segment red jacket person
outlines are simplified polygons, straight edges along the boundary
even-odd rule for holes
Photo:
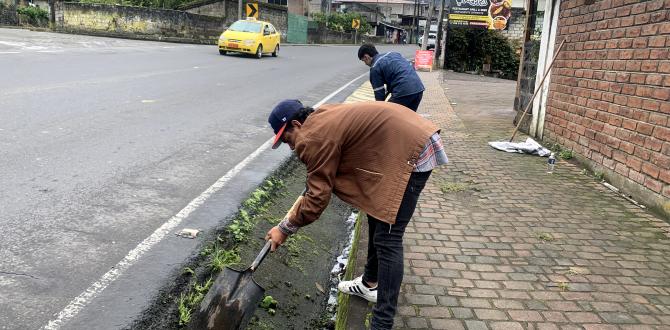
[[[343,292],[360,296],[376,304],[373,310],[372,329],[391,329],[403,275],[403,248],[402,241],[405,229],[413,214],[418,198],[428,179],[433,168],[447,161],[437,127],[430,121],[398,104],[383,102],[368,102],[348,104],[324,105],[317,110],[304,106],[297,100],[286,100],[279,103],[270,113],[269,122],[275,133],[274,149],[282,143],[288,144],[307,168],[306,194],[290,214],[268,232],[266,238],[274,240],[273,251],[301,227],[314,222],[326,208],[333,193],[343,200],[367,214],[370,234],[367,261],[364,274],[354,280],[341,282],[337,287]]]

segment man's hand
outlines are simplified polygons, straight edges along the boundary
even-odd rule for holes
[[[274,252],[278,247],[284,243],[288,236],[281,231],[278,227],[279,226],[274,226],[274,227],[270,229],[266,235],[265,239],[268,240],[268,239],[272,240],[272,244],[271,251]]]

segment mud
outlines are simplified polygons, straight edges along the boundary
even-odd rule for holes
[[[266,289],[265,296],[272,296],[276,302],[274,308],[257,308],[248,329],[328,329],[333,327],[332,316],[326,309],[331,286],[330,274],[337,257],[348,244],[349,236],[346,221],[353,209],[333,195],[330,205],[319,220],[292,236],[277,252],[269,254],[253,275],[255,280]],[[283,185],[270,193],[269,198],[260,212],[250,215],[256,223],[245,241],[236,244],[225,228],[231,219],[226,219],[219,230],[206,236],[202,249],[218,239],[226,248],[238,248],[241,261],[230,268],[244,270],[249,266],[263,246],[265,233],[283,217],[303,190],[306,172],[304,166],[294,158],[278,169],[274,176],[283,180]],[[208,278],[217,276],[208,270],[209,259],[202,252],[193,256],[183,269],[176,270],[172,282],[166,284],[155,301],[129,329],[185,329],[186,325],[180,325],[178,303],[182,295],[192,291],[193,283],[204,283]]]

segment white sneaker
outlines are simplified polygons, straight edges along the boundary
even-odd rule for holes
[[[377,287],[373,288],[368,288],[363,284],[362,275],[350,281],[342,281],[338,284],[338,288],[342,293],[354,295],[359,296],[371,302],[376,303],[377,301]]]

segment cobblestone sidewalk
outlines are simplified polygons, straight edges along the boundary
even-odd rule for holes
[[[452,73],[433,72],[420,74],[427,88],[420,111],[441,126],[451,164],[434,172],[405,235],[405,275],[395,328],[432,329],[590,329],[670,329],[670,244],[668,224],[611,193],[592,177],[582,173],[580,168],[562,160],[553,174],[546,174],[546,158],[495,151],[487,145],[488,141],[510,139],[513,115],[510,109],[514,95],[514,82]],[[455,105],[451,106],[444,92]]]

